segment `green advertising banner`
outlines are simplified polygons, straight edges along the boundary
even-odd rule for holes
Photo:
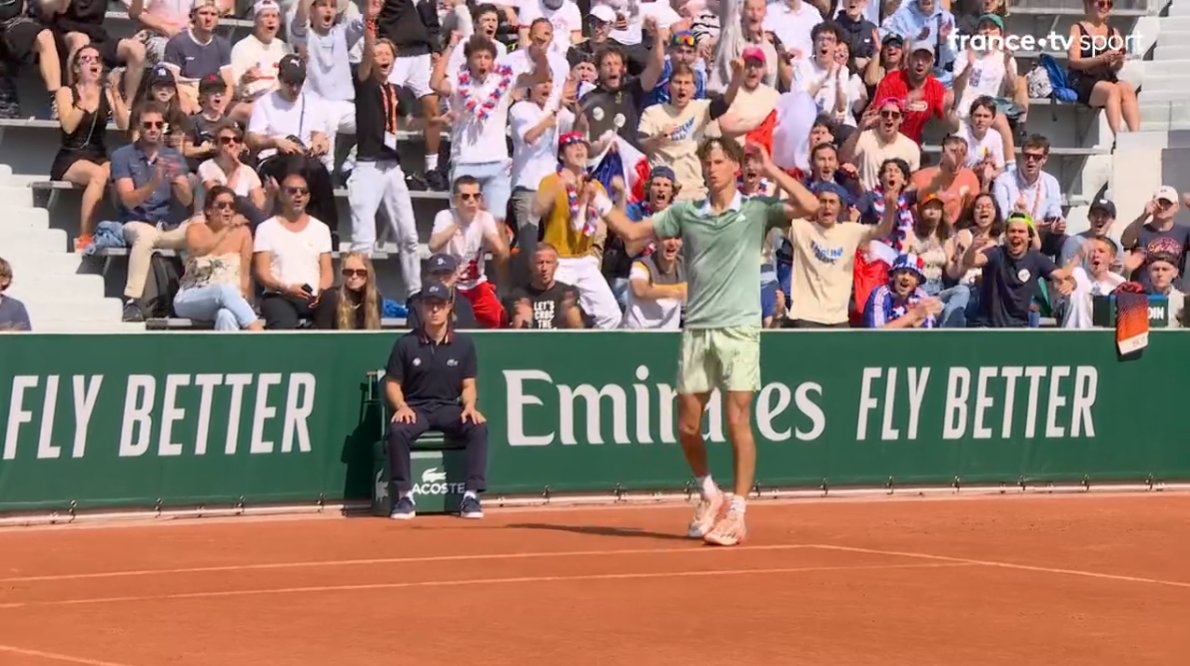
[[[373,493],[373,444],[382,436],[378,408],[368,402],[367,371],[383,369],[394,333],[191,333],[99,336],[6,335],[0,355],[0,511],[79,509],[355,500]],[[753,402],[753,428],[758,440],[758,482],[764,487],[933,484],[1058,481],[1167,480],[1190,479],[1190,445],[1177,417],[1189,393],[1190,337],[1176,331],[1154,332],[1141,359],[1118,361],[1112,331],[1060,332],[1043,331],[817,332],[774,331],[762,336],[763,387]],[[491,435],[489,478],[492,494],[628,490],[678,490],[689,478],[676,439],[674,395],[678,334],[617,332],[493,332],[478,334],[480,408],[488,418]],[[720,478],[730,474],[724,413],[713,400],[704,427]],[[445,486],[446,471],[430,467],[423,480]]]

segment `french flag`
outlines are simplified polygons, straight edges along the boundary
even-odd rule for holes
[[[648,178],[650,169],[647,157],[638,149],[618,135],[610,132],[611,136],[602,154],[589,156],[588,165],[594,165],[591,169],[591,176],[600,182],[608,193],[612,192],[612,180],[617,176],[621,177],[625,184],[628,203],[644,199],[644,185]]]

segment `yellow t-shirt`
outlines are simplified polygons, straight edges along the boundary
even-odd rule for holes
[[[544,226],[543,241],[552,245],[557,249],[560,258],[578,258],[591,253],[592,246],[598,235],[586,236],[581,229],[576,230],[572,227],[570,206],[565,187],[561,185],[558,173],[551,173],[541,180],[538,190],[557,188],[552,208],[549,213],[541,222]],[[606,193],[601,184],[594,180],[600,191]],[[602,226],[602,220],[591,220]]]

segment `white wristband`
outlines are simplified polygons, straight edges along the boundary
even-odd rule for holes
[[[592,206],[601,218],[605,217],[614,207],[614,205],[608,196],[602,192],[598,192],[592,202]]]

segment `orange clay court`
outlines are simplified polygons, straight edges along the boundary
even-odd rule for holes
[[[896,498],[753,501],[749,507],[750,541],[736,548],[718,548],[682,537],[691,509],[683,504],[597,508],[490,509],[482,522],[430,516],[402,524],[381,518],[244,518],[160,521],[151,525],[11,528],[0,531],[0,665],[82,664],[91,666],[354,664],[522,665],[527,664],[947,664],[1190,664],[1190,495],[1166,491],[1141,494],[1017,495],[944,499]]]

